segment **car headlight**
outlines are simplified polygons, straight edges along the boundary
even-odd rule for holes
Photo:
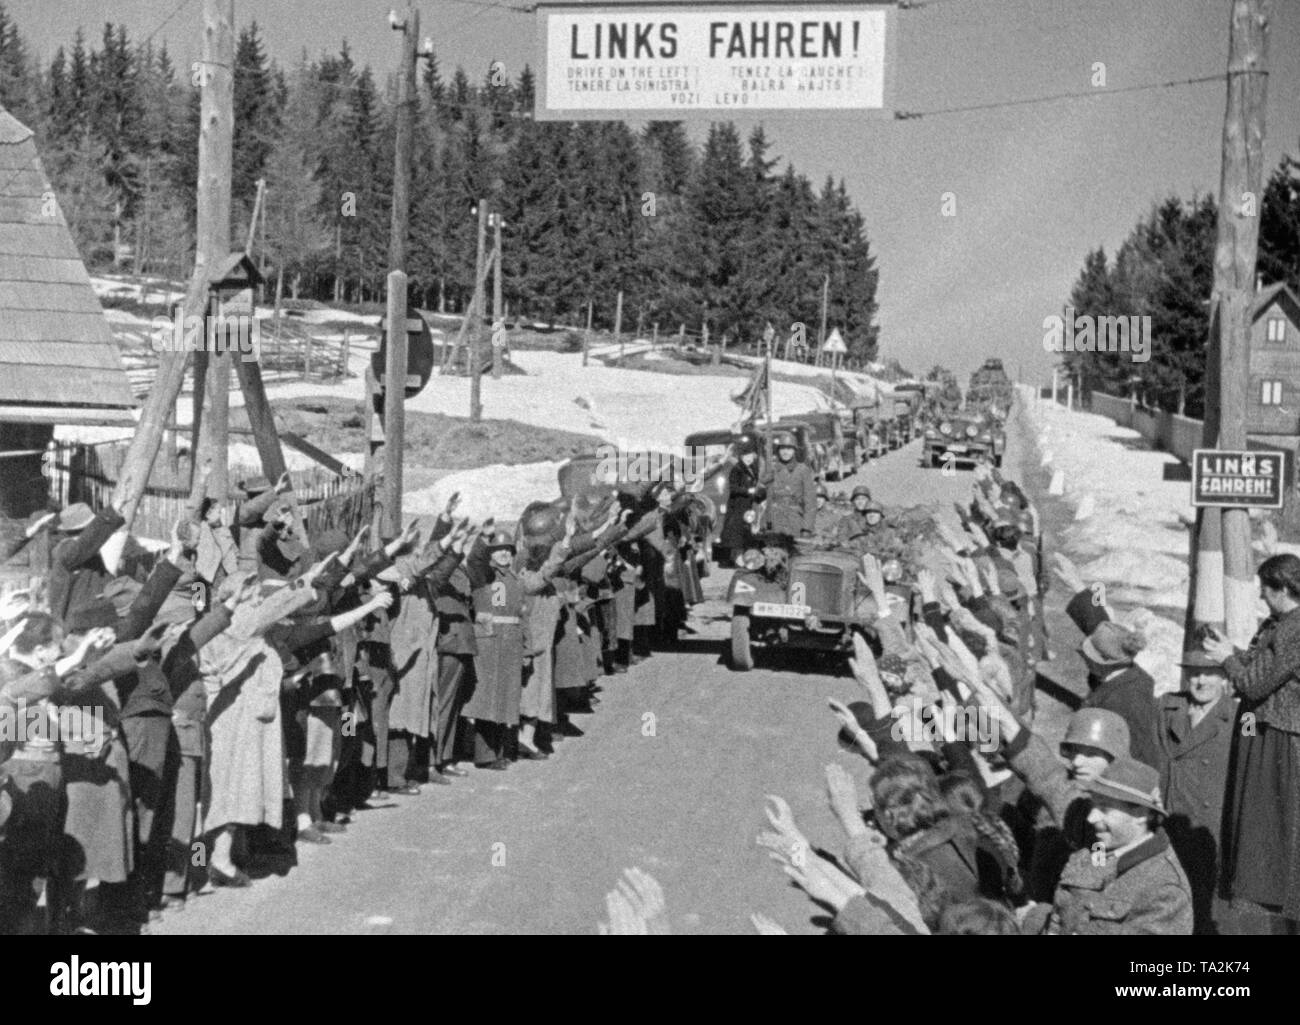
[[[981,435],[980,440],[987,443],[991,442],[991,437],[987,434]]]
[[[944,435],[950,435],[952,432],[952,423],[945,421],[939,425],[939,431]]]
[[[932,439],[938,436],[937,432],[933,428],[928,428],[925,432],[925,436]]]
[[[968,438],[975,438],[978,433],[978,429],[973,425],[968,425],[965,432]]]
[[[741,560],[742,565],[747,569],[752,571],[761,568],[764,563],[764,559],[761,551],[754,549],[750,549],[745,552]]]

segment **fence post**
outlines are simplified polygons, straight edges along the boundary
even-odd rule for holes
[[[339,377],[346,380],[348,374],[350,342],[350,332],[345,329],[341,350],[340,368]]]

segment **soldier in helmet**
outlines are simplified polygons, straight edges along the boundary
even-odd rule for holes
[[[813,539],[818,546],[829,547],[836,543],[837,529],[842,516],[830,503],[830,494],[825,484],[819,482],[816,486],[816,510],[814,518]]]
[[[884,509],[873,498],[869,488],[859,484],[851,493],[852,510],[841,519],[836,531],[836,538],[839,544],[848,547],[858,548],[865,551],[872,535],[880,530],[884,517]]]
[[[793,537],[812,537],[816,514],[816,482],[809,467],[796,459],[797,445],[794,434],[788,431],[778,431],[773,438],[776,459],[763,482],[766,493],[764,524],[768,531],[787,534]]]
[[[1061,754],[1067,763],[1071,778],[1083,784],[1100,776],[1108,765],[1118,759],[1130,757],[1130,731],[1124,719],[1115,712],[1096,708],[1081,708],[1072,715],[1060,745]]]

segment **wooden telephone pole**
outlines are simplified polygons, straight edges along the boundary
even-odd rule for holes
[[[474,423],[482,419],[481,392],[481,342],[485,286],[481,284],[476,290],[471,306],[471,314],[474,318],[470,330],[470,373],[471,377],[470,400],[470,418]],[[486,251],[487,199],[480,199],[477,208],[478,219],[475,280],[484,284]]]
[[[1205,443],[1221,449],[1246,449],[1249,376],[1249,346],[1263,181],[1263,147],[1267,88],[1266,57],[1271,0],[1234,0],[1231,13],[1226,103],[1206,389]],[[1248,515],[1246,509],[1199,509],[1193,545],[1193,621],[1223,625],[1229,638],[1243,648],[1253,635],[1255,601]]]
[[[387,291],[384,377],[382,382],[383,404],[383,441],[374,446],[367,467],[372,479],[377,466],[383,465],[383,485],[375,517],[379,536],[372,535],[372,545],[396,536],[403,530],[402,508],[405,388],[408,367],[407,278],[405,272],[409,231],[410,184],[417,97],[416,66],[419,54],[419,11],[409,3],[404,21],[391,26],[401,34],[397,86],[397,112]],[[367,375],[368,388],[377,386],[371,374]]]
[[[823,348],[826,339],[829,287],[829,273],[824,278],[821,312],[821,319],[816,360],[815,365],[820,366]]]
[[[505,327],[502,300],[502,220],[500,213],[494,213],[491,218],[494,231],[492,339],[493,362],[492,375],[494,379],[500,379],[503,371],[504,351],[504,337]]]
[[[195,265],[183,304],[183,318],[207,318],[211,274],[229,256],[233,133],[234,0],[204,0],[201,72],[201,95]],[[128,530],[149,481],[167,422],[181,392],[188,363],[188,353],[167,351],[161,354],[157,377],[143,407],[141,419],[130,445],[114,493],[114,502],[122,511]],[[223,498],[226,492],[216,490],[227,475],[224,447],[213,467],[212,491]],[[196,374],[196,389],[201,388],[202,375]],[[228,383],[228,356],[225,365]]]

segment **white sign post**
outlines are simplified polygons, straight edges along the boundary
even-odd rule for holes
[[[634,3],[585,5],[541,3],[536,9],[541,71],[535,111],[536,120],[619,119],[628,116],[716,119],[720,113],[787,111],[891,114],[895,6],[869,3],[725,3],[684,6]]]

